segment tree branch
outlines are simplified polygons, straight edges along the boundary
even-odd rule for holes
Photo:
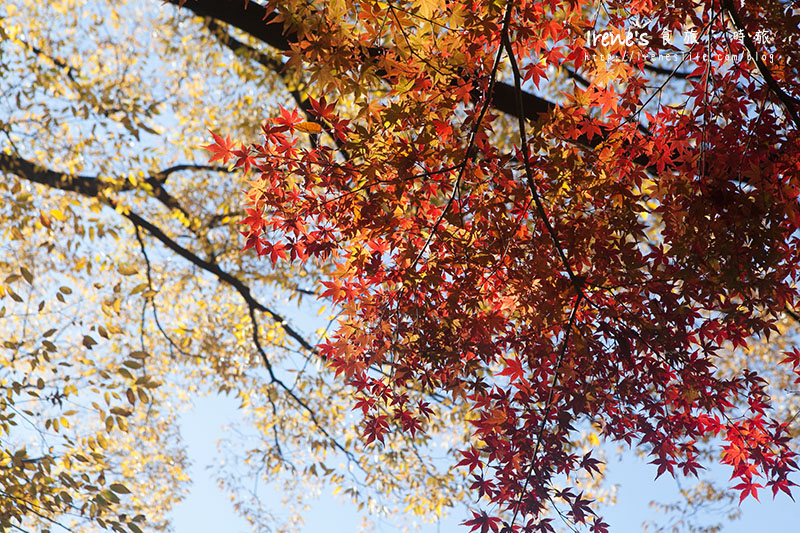
[[[298,35],[290,30],[284,34],[283,22],[276,22],[279,13],[268,11],[264,6],[250,0],[246,4],[239,0],[166,0],[171,4],[190,11],[198,16],[226,23],[242,31],[279,51],[290,51],[292,44],[298,43]],[[524,117],[533,121],[539,120],[541,116],[549,114],[560,106],[524,90],[517,91],[512,84],[498,81],[492,85],[489,105],[496,110],[519,119],[522,111]],[[590,138],[585,134],[568,142],[593,150],[608,138],[606,134],[596,135]],[[229,36],[231,48],[244,46],[253,51],[253,58],[269,68],[274,69],[273,60],[261,62],[266,56]],[[364,51],[369,57],[378,57],[384,53],[384,48],[374,47]],[[646,167],[649,163],[649,158],[640,155],[632,162]],[[307,111],[304,103],[298,103],[300,108]],[[655,168],[648,167],[648,172],[655,174]],[[518,96],[522,101],[522,107],[517,105]],[[477,92],[474,96],[481,97]]]
[[[350,461],[359,464],[352,452],[334,438],[320,422],[314,410],[276,375],[270,361],[260,342],[256,310],[265,313],[282,328],[285,334],[306,350],[314,354],[318,353],[317,349],[297,331],[289,325],[285,317],[256,300],[246,284],[214,263],[204,260],[169,237],[157,226],[132,211],[121,212],[135,227],[137,238],[144,252],[144,246],[139,234],[139,228],[145,230],[167,248],[196,266],[215,276],[220,281],[234,288],[246,303],[253,328],[252,337],[256,349],[270,377],[270,381],[280,387],[299,406],[305,411],[316,428],[331,442],[332,446],[342,452]],[[85,196],[95,198],[113,208],[118,207],[113,199],[100,195],[97,185],[99,179],[82,176],[75,176],[48,170],[24,159],[6,154],[0,154],[0,171],[5,171],[25,179],[67,192],[75,192]],[[149,259],[145,256],[148,268],[148,283],[151,284]],[[180,168],[173,167],[160,174],[165,175]]]
[[[722,5],[736,28],[743,32],[744,41],[744,45],[754,63],[770,90],[778,99],[796,127],[800,129],[800,116],[796,107],[797,101],[783,90],[775,79],[770,71],[761,59],[752,38],[747,31],[732,1],[730,0],[723,0]]]
[[[280,51],[289,51],[292,44],[298,43],[298,35],[293,32],[284,33],[283,23],[275,21],[279,13],[269,11],[263,6],[251,0],[245,6],[241,0],[166,0],[171,4],[188,10],[201,17],[209,17],[233,26],[272,47]],[[516,116],[515,91],[513,86],[503,82],[496,82],[490,99],[492,107],[507,114]],[[540,114],[551,112],[557,105],[528,92],[523,92],[524,107],[527,119],[537,120]],[[383,48],[367,49],[368,55],[377,57],[383,53]]]
[[[263,66],[271,70],[280,77],[298,107],[304,114],[307,121],[319,124],[324,129],[330,126],[319,121],[312,111],[313,110],[310,100],[302,95],[298,89],[292,88],[283,63],[276,59],[231,36],[223,27],[213,20],[209,20],[207,26],[218,39],[222,45],[230,49],[235,54],[243,53]],[[349,156],[342,143],[336,136],[330,135],[341,155],[348,161]],[[311,144],[316,147],[317,143],[316,134],[310,134]]]
[[[234,288],[241,296],[247,305],[268,315],[281,326],[285,333],[303,348],[315,354],[316,349],[300,334],[289,325],[283,316],[257,301],[252,295],[248,286],[236,277],[220,268],[217,264],[204,260],[166,235],[161,229],[132,211],[122,214],[136,226],[145,230],[169,249],[198,267],[212,274],[222,282]],[[79,176],[49,170],[17,156],[0,153],[0,170],[13,174],[23,179],[63,191],[74,192],[100,201],[111,207],[118,207],[113,199],[105,195],[105,189],[101,189],[102,182],[95,177]]]

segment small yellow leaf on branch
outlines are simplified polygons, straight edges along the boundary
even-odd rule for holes
[[[295,125],[295,129],[302,132],[312,134],[317,134],[322,132],[322,127],[319,123],[309,122],[305,121]]]
[[[130,276],[135,274],[139,271],[136,267],[132,266],[123,266],[118,268],[118,272],[122,275],[126,276]]]

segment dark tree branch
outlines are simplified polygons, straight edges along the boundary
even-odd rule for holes
[[[687,79],[695,79],[700,78],[700,75],[693,75],[689,73],[674,70],[665,68],[650,64],[645,64],[644,69],[656,74],[669,76],[674,78]]]
[[[29,181],[81,194],[85,196],[101,199],[106,192],[110,192],[115,188],[113,184],[106,183],[95,177],[82,176],[62,173],[50,170],[17,156],[4,153],[0,153],[0,170],[14,174]]]
[[[128,182],[121,184],[106,182],[96,176],[85,176],[62,173],[45,168],[18,156],[0,152],[0,169],[13,173],[30,181],[53,187],[63,188],[87,196],[100,198],[108,193],[140,190],[142,187],[135,186]],[[170,207],[172,203],[178,203],[163,189],[163,185],[172,173],[184,170],[209,170],[219,172],[228,172],[227,168],[210,165],[188,164],[180,164],[157,172],[143,181],[153,188],[154,196]]]
[[[206,24],[223,46],[227,47],[236,54],[243,54],[265,67],[271,70],[280,77],[298,107],[304,114],[307,121],[319,124],[324,130],[327,125],[319,121],[312,112],[313,108],[309,99],[302,95],[300,91],[292,87],[283,63],[276,59],[231,36],[226,30],[212,19]],[[337,137],[331,136],[339,151],[345,159],[349,159],[349,155]],[[311,144],[316,147],[317,143],[316,134],[310,134]]]
[[[206,170],[224,173],[230,173],[227,167],[203,164],[180,164],[161,170],[146,180],[152,185],[152,181],[157,181],[158,183],[163,185],[171,174],[185,170]]]
[[[40,166],[23,158],[8,154],[0,153],[0,169],[10,172],[23,177],[29,181],[74,192],[105,201],[108,195],[114,192],[123,192],[143,189],[139,186],[135,186],[128,182],[120,184],[105,182],[97,177],[60,173]],[[144,180],[152,189],[151,195],[168,208],[180,211],[185,217],[190,218],[189,214],[177,199],[172,196],[163,186],[169,176],[173,173],[185,170],[207,170],[219,172],[228,172],[227,168],[210,165],[190,164],[183,164],[170,167],[155,173]]]
[[[166,182],[169,176],[173,173],[185,170],[206,170],[227,173],[231,173],[227,168],[212,165],[196,164],[180,164],[162,170],[147,178],[145,181],[152,189],[151,195],[162,203],[167,208],[176,210],[182,213],[187,220],[191,220],[191,216],[177,199],[167,192],[163,186]],[[133,187],[124,189],[130,191]],[[190,228],[194,231],[196,229]]]
[[[289,50],[291,43],[297,42],[296,34],[283,35],[283,22],[274,22],[279,13],[269,11],[263,6],[253,1],[249,1],[246,6],[242,0],[167,0],[171,4],[191,11],[198,16],[212,18],[235,27],[274,48],[283,51]]]
[[[562,263],[579,296],[582,296],[583,284],[575,274],[568,259],[557,232],[550,221],[538,192],[530,166],[530,160],[526,127],[523,92],[521,88],[522,78],[509,36],[509,21],[511,10],[509,6],[501,34],[501,46],[505,51],[511,65],[514,81],[515,104],[517,109],[518,130],[526,180],[537,214],[551,238],[554,248]]]
[[[208,20],[207,27],[223,46],[228,47],[235,55],[243,54],[276,73],[284,80],[285,76],[283,69],[284,65],[281,61],[258,50],[231,35],[218,23],[213,19]]]
[[[299,42],[297,34],[290,31],[284,34],[284,23],[274,21],[278,16],[277,12],[268,11],[265,7],[253,1],[249,1],[246,5],[240,0],[166,0],[171,4],[188,10],[198,16],[225,23],[236,28],[279,51],[289,51],[292,44]],[[512,84],[499,81],[492,84],[489,103],[492,108],[505,114],[519,118],[520,108],[517,104],[518,96],[522,101],[521,108],[525,118],[535,121],[557,109],[558,105],[545,99],[525,91],[517,91]],[[275,70],[274,60],[230,36],[226,36],[227,44],[234,52],[244,46],[252,52],[251,57],[268,68]],[[591,138],[584,134],[568,142],[593,150],[608,138],[606,134],[595,135]],[[370,57],[378,57],[386,51],[382,48],[376,47],[364,51]],[[293,94],[300,108],[307,113],[308,109],[308,102]],[[641,155],[632,162],[646,167],[649,163],[649,158]],[[648,172],[655,173],[655,168],[648,168]],[[476,92],[474,96],[480,98],[480,94]]]
[[[162,326],[158,317],[158,311],[153,294],[156,292],[153,286],[151,262],[147,253],[145,244],[138,226],[135,226],[135,236],[140,247],[141,252],[146,265],[146,274],[148,285],[151,295],[146,298],[145,303],[145,309],[148,304],[151,306],[156,326],[162,335],[174,350],[187,357],[199,359],[205,359],[204,356],[188,353],[175,343]],[[144,309],[142,321],[144,325]]]
[[[572,79],[585,88],[591,84],[590,81],[585,78],[576,71],[578,70],[574,70],[562,65],[563,70],[567,73],[568,77]]]
[[[129,212],[124,214],[133,224],[146,230],[166,247],[198,267],[212,274],[224,283],[234,288],[240,295],[248,306],[266,314],[279,325],[289,337],[293,339],[303,348],[312,352],[316,352],[315,348],[303,337],[289,325],[283,316],[262,304],[253,297],[249,288],[246,284],[231,274],[221,269],[217,264],[206,261],[182,246],[169,237],[159,228],[130,210]]]
[[[736,28],[743,32],[744,40],[744,45],[750,56],[755,63],[759,72],[764,79],[771,92],[776,96],[781,103],[794,124],[796,128],[800,128],[800,115],[796,106],[798,101],[783,90],[778,83],[768,68],[761,59],[752,38],[746,30],[742,20],[739,16],[736,8],[731,0],[723,0],[722,5]]]
[[[299,42],[297,34],[292,32],[284,33],[283,22],[274,22],[279,13],[269,11],[263,6],[253,1],[248,1],[246,8],[242,0],[167,0],[172,4],[188,10],[201,17],[208,17],[233,26],[272,47],[280,51],[289,51],[292,44]],[[492,107],[509,115],[516,115],[515,94],[513,85],[497,81],[490,99]],[[526,118],[537,120],[540,114],[551,112],[557,105],[530,93],[523,92],[523,96]],[[376,48],[366,51],[371,56],[378,56],[384,53],[382,49]]]
[[[278,386],[299,406],[306,412],[317,430],[331,442],[332,446],[342,452],[350,461],[359,464],[355,456],[333,437],[321,423],[313,409],[277,376],[261,344],[258,331],[259,327],[256,310],[266,314],[281,327],[286,334],[304,349],[312,353],[318,353],[315,347],[297,331],[289,325],[285,317],[259,302],[252,295],[249,287],[239,279],[222,269],[216,264],[204,260],[169,237],[158,227],[134,212],[129,211],[121,213],[135,226],[137,238],[139,238],[139,229],[143,229],[163,245],[196,266],[213,275],[220,281],[234,288],[246,303],[253,328],[252,337],[256,349],[270,377],[270,381]],[[116,207],[114,200],[100,195],[96,186],[97,179],[77,176],[50,171],[21,158],[0,153],[0,171],[8,172],[25,179],[67,192],[74,192],[97,199],[111,207]],[[150,283],[150,265],[148,260],[148,283]]]
[[[212,229],[219,226],[223,224],[226,219],[241,217],[245,217],[245,212],[241,211],[233,211],[235,212],[217,214],[211,215],[207,220],[205,225],[206,229]]]
[[[247,305],[266,314],[281,326],[285,333],[303,348],[313,353],[317,350],[301,335],[289,325],[283,316],[257,301],[252,295],[248,286],[236,277],[220,268],[217,264],[204,260],[166,235],[161,229],[132,211],[123,214],[136,226],[145,230],[169,249],[198,267],[212,274],[222,282],[234,288],[241,296]],[[96,199],[112,207],[116,207],[114,200],[106,195],[105,189],[100,189],[103,184],[97,177],[78,176],[49,170],[17,156],[0,153],[0,171],[8,172],[26,180],[64,191],[79,193],[84,196]]]

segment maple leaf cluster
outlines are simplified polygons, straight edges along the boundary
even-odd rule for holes
[[[301,40],[289,55],[289,64],[306,64],[323,90],[356,99],[355,110],[325,97],[309,98],[309,116],[286,110],[263,126],[263,142],[238,147],[214,134],[213,157],[251,172],[243,228],[246,248],[275,261],[318,261],[333,265],[320,293],[343,311],[336,330],[318,349],[333,371],[356,389],[366,444],[383,442],[388,432],[423,432],[431,411],[418,395],[446,393],[472,407],[472,442],[459,464],[471,478],[477,501],[494,511],[478,510],[466,524],[479,532],[553,531],[549,514],[556,504],[568,519],[601,532],[608,528],[579,489],[558,486],[568,475],[598,472],[598,460],[574,452],[570,445],[580,424],[597,423],[605,438],[646,449],[658,474],[695,475],[700,468],[698,443],[718,438],[742,499],[764,487],[789,494],[797,465],[786,423],[771,419],[767,384],[753,372],[723,377],[714,364],[726,346],[745,347],[752,337],[774,335],[776,318],[797,299],[800,164],[797,80],[771,75],[766,65],[745,57],[729,67],[688,56],[677,103],[660,105],[664,86],[653,92],[646,55],[631,56],[610,71],[583,37],[594,21],[591,2],[449,2],[426,7],[427,17],[375,3],[352,19],[320,12],[314,23],[304,19]],[[624,26],[628,16],[646,14],[657,28],[689,21],[704,29],[707,49],[720,53],[749,51],[753,40],[738,43],[712,38],[735,26],[751,32],[764,13],[717,2],[689,2],[680,10],[641,0],[608,15],[608,25]],[[584,82],[565,85],[561,101],[536,118],[525,113],[530,92],[566,69]],[[490,109],[502,78],[513,83],[515,101],[509,121]],[[796,16],[786,11],[780,22],[786,32]],[[785,361],[798,367],[796,350]],[[775,49],[797,59],[797,50]]]

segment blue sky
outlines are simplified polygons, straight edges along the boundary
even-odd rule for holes
[[[225,426],[240,419],[236,399],[225,396],[213,396],[196,399],[194,407],[182,415],[181,430],[192,465],[190,473],[194,481],[187,499],[173,511],[175,533],[219,532],[230,533],[250,532],[247,522],[236,514],[226,494],[217,487],[213,471],[205,467],[223,459],[216,452],[216,441],[226,435]],[[613,533],[634,533],[645,531],[641,524],[651,520],[663,525],[669,523],[662,513],[657,513],[649,503],[654,500],[664,503],[674,502],[680,499],[676,481],[667,475],[655,480],[656,468],[631,452],[618,455],[616,444],[606,446],[608,463],[606,473],[609,484],[618,484],[617,505],[603,507],[601,513]],[[742,503],[741,519],[731,522],[711,515],[696,521],[701,524],[726,523],[721,533],[778,533],[800,531],[796,524],[800,508],[786,496],[780,493],[774,501],[770,492],[762,491],[759,502],[751,498]],[[312,504],[301,533],[357,533],[362,517],[353,505],[327,490],[320,499]],[[317,315],[314,299],[304,299],[302,306],[292,309],[291,305],[283,309],[293,325],[303,331],[312,331],[328,322]],[[456,510],[438,524],[426,524],[418,530],[422,533],[468,533],[468,528],[459,524],[466,518],[462,511]],[[281,515],[281,497],[267,485],[260,483],[259,492],[276,515]],[[400,533],[401,529],[395,525],[375,520],[375,533]],[[717,466],[712,472],[724,487],[730,472],[727,467]],[[691,486],[694,480],[684,480],[685,486]],[[406,525],[410,525],[415,517],[409,516]]]
[[[206,532],[245,533],[250,531],[245,520],[236,515],[226,495],[218,489],[212,473],[204,467],[220,459],[216,454],[216,441],[224,435],[223,427],[237,418],[236,400],[225,397],[207,397],[197,401],[195,407],[182,416],[181,431],[187,443],[189,456],[193,462],[191,473],[194,483],[186,500],[173,511],[175,533],[202,533]],[[620,485],[617,506],[605,508],[603,516],[610,525],[612,533],[630,533],[643,531],[642,523],[659,517],[648,504],[655,499],[664,502],[673,501],[677,496],[676,481],[666,476],[654,481],[655,469],[629,452],[624,458],[609,457],[609,480]],[[726,524],[722,533],[796,532],[800,508],[785,495],[779,495],[775,500],[766,492],[760,495],[761,502],[750,499],[742,503],[742,519]],[[303,533],[355,533],[360,523],[360,517],[353,506],[328,492],[311,506]],[[442,520],[440,524],[429,524],[419,530],[423,533],[438,533],[467,532],[468,528],[458,525],[464,519],[459,516],[452,516]],[[377,522],[376,531],[380,533],[392,533],[400,529]],[[281,505],[279,496],[273,492],[273,509],[280,514]],[[719,474],[724,479],[724,470],[720,469]],[[268,497],[270,493],[266,488],[263,493]]]

